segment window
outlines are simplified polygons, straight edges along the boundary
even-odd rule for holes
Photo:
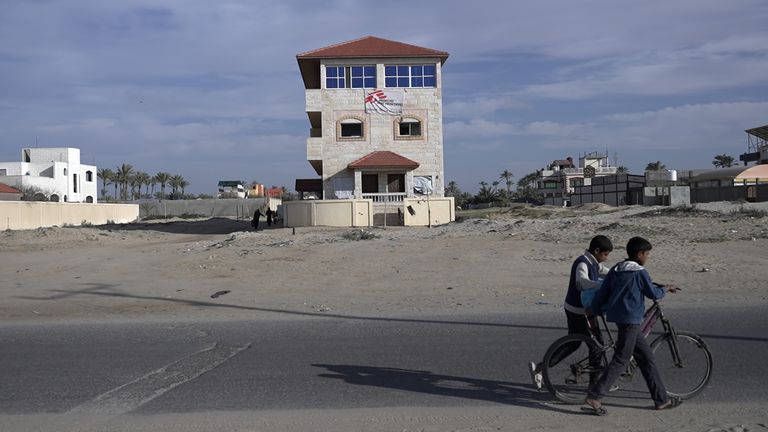
[[[423,88],[432,88],[436,87],[436,65],[389,65],[385,67],[385,83],[386,87],[400,87]]]
[[[351,66],[351,88],[376,88],[376,68],[373,66]]]
[[[326,88],[330,89],[337,88],[376,88],[376,67],[372,65],[366,65],[364,66],[326,66]]]
[[[556,189],[560,187],[559,182],[555,181],[545,181],[543,185],[544,187],[544,189]]]
[[[0,169],[0,176],[6,176],[7,174],[7,169]]]
[[[337,66],[326,66],[326,88],[346,88],[345,72],[345,68]]]
[[[362,138],[364,135],[363,121],[356,119],[345,119],[340,122],[340,126],[339,130],[341,138]]]
[[[92,182],[93,180],[93,175],[92,171],[86,171],[86,175],[85,175],[87,183],[88,182]]]
[[[418,119],[410,118],[405,118],[398,123],[398,136],[403,137],[419,137],[422,135],[421,128],[421,123]]]
[[[582,178],[573,178],[575,179],[571,179],[570,182],[571,187],[579,187],[584,185],[584,179]]]
[[[73,192],[77,193],[78,191],[78,181],[77,174],[73,174]]]

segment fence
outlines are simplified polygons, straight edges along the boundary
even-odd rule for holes
[[[252,218],[253,214],[257,208],[261,208],[263,213],[267,205],[274,210],[283,202],[278,198],[255,198],[253,199],[212,199],[190,200],[142,200],[138,202],[140,209],[140,216],[144,218],[148,216],[160,216],[165,217],[187,215],[199,215],[209,217],[229,217],[243,219]]]
[[[134,204],[101,204],[10,201],[0,203],[0,223],[4,229],[17,230],[56,226],[89,224],[98,225],[109,223],[127,223],[135,221],[139,215],[139,206]]]

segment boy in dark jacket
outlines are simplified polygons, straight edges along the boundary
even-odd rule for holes
[[[612,243],[605,235],[598,235],[592,239],[587,250],[574,261],[571,268],[569,283],[564,304],[569,334],[577,333],[586,335],[590,334],[590,327],[597,329],[596,317],[589,318],[589,325],[581,300],[581,291],[598,287],[600,283],[598,279],[608,273],[609,269],[602,263],[606,261],[613,248]],[[541,390],[542,382],[541,363],[529,362],[529,371],[535,386]],[[569,350],[562,351],[552,363],[555,364],[569,355],[578,348],[578,344]],[[602,344],[602,339],[598,330],[595,335]]]
[[[605,311],[607,321],[616,323],[618,331],[614,355],[609,365],[600,377],[590,388],[585,403],[590,406],[584,408],[599,416],[606,413],[600,400],[616,380],[626,369],[633,355],[643,375],[657,410],[673,408],[680,404],[680,399],[668,396],[655,362],[655,357],[640,329],[645,310],[643,298],[660,299],[665,295],[665,289],[670,292],[674,292],[678,289],[673,286],[664,287],[654,284],[644,266],[650,256],[652,245],[646,239],[639,237],[632,237],[627,244],[628,259],[615,265],[610,271],[593,299],[590,309],[595,312]]]

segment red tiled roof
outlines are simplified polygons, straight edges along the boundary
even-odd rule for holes
[[[0,183],[0,193],[5,193],[20,194],[23,193],[19,190],[15,188],[9,186],[2,183]]]
[[[404,157],[396,153],[389,151],[375,151],[349,164],[348,168],[352,169],[369,168],[403,168],[414,169],[419,167],[419,163]]]
[[[380,38],[372,36],[367,36],[362,38],[337,44],[322,48],[298,54],[296,59],[347,58],[395,57],[436,57],[440,58],[442,63],[446,61],[449,55],[447,52]]]

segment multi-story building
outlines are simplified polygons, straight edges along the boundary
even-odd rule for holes
[[[544,198],[546,205],[562,205],[574,191],[577,186],[590,186],[592,178],[615,174],[618,168],[610,165],[607,154],[603,154],[596,152],[590,152],[579,157],[578,167],[575,165],[571,157],[561,160],[555,160],[546,168],[541,170],[536,182],[536,186],[539,192]]]
[[[76,148],[23,148],[21,162],[0,162],[0,182],[7,184],[23,191],[28,188],[33,188],[52,202],[76,202],[97,203],[97,167],[92,165],[84,165],[80,163],[80,150]]]
[[[322,180],[322,199],[365,198],[380,202],[400,202],[406,197],[424,194],[443,197],[444,187],[442,113],[442,67],[450,54],[445,52],[370,36],[298,54],[297,59],[306,91],[306,111],[311,126],[307,145],[307,159]]]

